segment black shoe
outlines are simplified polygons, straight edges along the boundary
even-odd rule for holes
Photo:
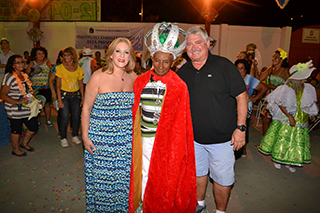
[[[25,149],[30,152],[34,152],[36,150],[34,148],[30,146],[30,148],[29,149],[21,145],[19,146],[24,149]]]
[[[17,157],[22,157],[27,156],[26,152],[22,153],[24,154],[19,155],[17,154],[13,151],[12,150],[12,155],[19,156]]]
[[[197,205],[196,208],[195,213],[202,213],[203,211],[206,212],[206,204],[205,206]]]

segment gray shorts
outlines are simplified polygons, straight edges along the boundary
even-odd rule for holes
[[[196,164],[196,173],[197,177],[201,177],[207,175],[210,170],[210,177],[217,183],[222,186],[231,186],[234,182],[234,170],[235,158],[233,149],[233,145],[231,145],[231,141],[215,144],[200,144],[194,141]]]

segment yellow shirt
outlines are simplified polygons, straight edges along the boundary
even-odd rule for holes
[[[83,80],[84,72],[82,68],[78,66],[77,70],[72,72],[68,71],[62,64],[56,67],[56,76],[60,78],[61,78],[61,90],[68,92],[75,92],[79,90],[79,87],[78,80]]]

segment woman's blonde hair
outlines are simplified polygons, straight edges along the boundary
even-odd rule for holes
[[[67,47],[62,50],[62,54],[66,53],[70,53],[73,57],[73,63],[76,64],[78,63],[78,58],[76,50],[72,47],[70,46]]]
[[[120,38],[115,39],[109,46],[107,50],[106,57],[105,55],[107,65],[102,69],[102,72],[109,70],[107,71],[111,74],[112,74],[114,70],[113,63],[111,57],[111,56],[114,52],[115,49],[118,44],[122,42],[126,43],[129,47],[129,61],[125,68],[126,73],[130,73],[135,67],[136,60],[135,55],[135,53],[130,41],[126,38],[124,38],[120,37]]]

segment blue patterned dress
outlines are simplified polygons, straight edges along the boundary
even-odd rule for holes
[[[132,152],[132,108],[134,100],[134,92],[111,92],[97,95],[90,117],[89,131],[88,135],[96,148],[92,155],[85,149],[85,168],[86,190],[86,210],[91,213],[96,212],[128,212],[129,196],[130,172]]]

